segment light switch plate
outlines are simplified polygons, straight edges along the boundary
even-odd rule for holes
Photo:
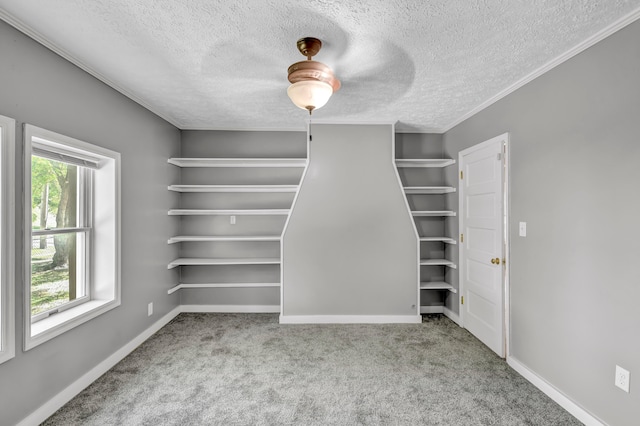
[[[525,222],[519,222],[519,236],[524,237],[526,237],[527,229],[527,223]]]

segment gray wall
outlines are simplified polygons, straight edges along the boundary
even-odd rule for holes
[[[18,120],[16,163],[17,217],[16,250],[16,357],[0,365],[0,424],[9,425],[18,422],[147,328],[161,317],[178,305],[178,295],[167,296],[166,290],[178,280],[176,271],[167,271],[166,264],[177,255],[177,249],[166,244],[166,239],[176,231],[177,225],[165,212],[177,202],[177,197],[166,190],[166,186],[178,177],[178,171],[167,163],[167,158],[178,154],[180,134],[177,129],[17,31],[0,20],[0,113]],[[122,157],[122,281],[122,304],[117,308],[27,352],[22,352],[23,320],[23,229],[31,224],[24,224],[21,203],[23,167],[23,149],[21,124],[25,122],[120,152]],[[147,305],[150,301],[154,303],[154,315],[147,318]]]
[[[283,237],[283,316],[309,315],[417,315],[417,240],[393,162],[393,134],[391,125],[336,125],[311,123],[310,130],[313,139],[309,144],[309,165]]]
[[[511,135],[511,217],[509,226],[511,234],[511,352],[514,357],[588,411],[612,425],[636,425],[640,416],[640,312],[636,306],[640,296],[640,282],[636,265],[640,256],[640,234],[637,223],[640,213],[638,185],[640,181],[640,48],[640,22],[636,22],[554,69],[449,131],[444,136],[446,152],[455,159],[460,150],[506,132]],[[616,363],[631,371],[631,393],[627,394],[613,386]],[[518,221],[528,222],[528,237],[518,237]],[[447,173],[450,183],[456,183],[455,170]]]

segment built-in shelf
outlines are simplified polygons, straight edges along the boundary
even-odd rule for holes
[[[201,167],[205,168],[216,167],[253,167],[272,168],[270,167],[285,168],[289,167],[298,168],[302,168],[306,166],[307,158],[170,158],[167,163],[180,167]]]
[[[411,211],[412,215],[417,217],[418,216],[422,217],[435,216],[445,217],[446,216],[451,217],[456,216],[456,212],[452,211]]]
[[[421,282],[420,285],[420,289],[423,290],[447,290],[453,293],[457,293],[457,289],[454,288],[451,284],[444,282]]]
[[[444,167],[455,164],[457,162],[452,159],[396,159],[396,166],[399,168],[408,168],[431,167]]]
[[[186,193],[294,193],[297,191],[298,185],[171,185],[167,188],[171,191]]]
[[[423,242],[440,242],[448,244],[452,244],[454,245],[458,243],[455,239],[447,237],[420,237],[420,241]]]
[[[192,236],[178,236],[172,237],[168,240],[168,244],[184,242],[265,242],[263,241],[272,242],[278,242],[282,239],[280,235],[266,236],[213,236],[196,235]]]
[[[289,215],[289,209],[245,209],[223,210],[199,209],[171,209],[167,214],[174,216],[211,215],[209,216],[222,215],[239,215],[237,216],[246,215],[257,216],[280,215]]]
[[[452,187],[438,186],[423,186],[419,187],[404,187],[405,193],[409,195],[422,194],[443,194],[456,192],[456,188]]]
[[[200,266],[223,265],[257,265],[276,264],[280,264],[280,258],[179,258],[169,263],[168,270],[180,266]]]
[[[211,288],[271,288],[275,287],[276,288],[280,287],[280,283],[192,283],[194,284],[186,283],[181,283],[168,290],[168,294],[171,294],[179,290],[184,288],[188,289]]]
[[[451,261],[447,259],[421,259],[420,261],[420,265],[425,266],[446,266],[455,269],[457,268],[455,264]]]

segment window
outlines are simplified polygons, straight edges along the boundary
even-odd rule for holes
[[[15,120],[0,115],[0,240],[0,364],[14,357],[15,353],[14,324],[14,248],[14,200],[14,154]]]
[[[29,197],[30,202],[26,209],[27,219],[31,227],[26,240],[27,280],[25,311],[25,351],[119,305],[120,301],[119,252],[120,156],[115,152],[29,125],[25,125],[25,146],[27,159],[25,166],[25,187],[30,188]]]

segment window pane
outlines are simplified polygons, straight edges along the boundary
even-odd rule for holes
[[[85,234],[81,231],[61,234],[32,237],[31,262],[31,314],[36,315],[59,307],[86,295],[85,293],[83,260]]]
[[[77,227],[78,209],[77,195],[78,191],[78,166],[36,156],[32,156],[32,230]]]

